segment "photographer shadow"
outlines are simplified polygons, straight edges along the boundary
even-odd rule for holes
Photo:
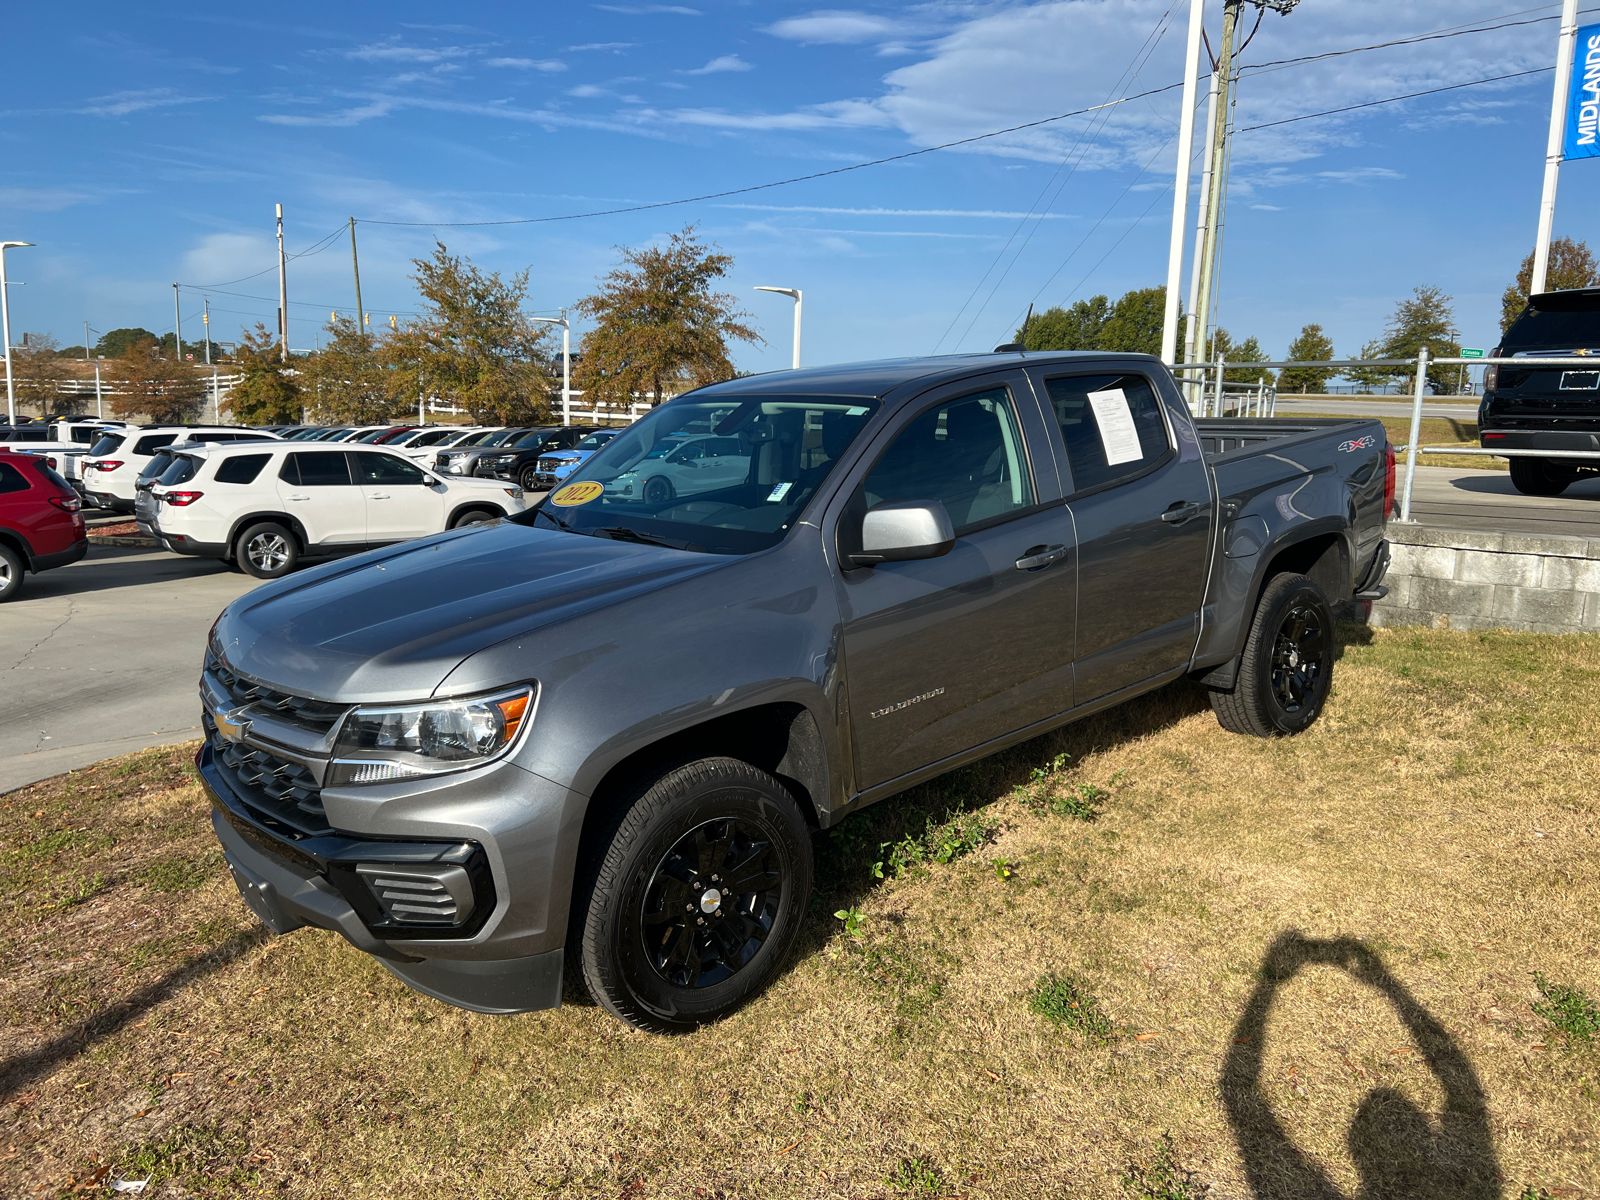
[[[1266,1028],[1278,991],[1306,966],[1323,965],[1343,970],[1387,998],[1445,1094],[1444,1109],[1436,1121],[1395,1088],[1375,1087],[1363,1098],[1345,1140],[1361,1178],[1361,1200],[1489,1200],[1503,1195],[1491,1137],[1485,1095],[1471,1064],[1440,1023],[1403,986],[1364,943],[1353,939],[1315,940],[1292,931],[1275,938],[1263,962],[1258,983],[1236,1025],[1220,1081],[1223,1101],[1256,1200],[1343,1200],[1343,1194],[1317,1165],[1300,1151],[1273,1112],[1261,1086]]]

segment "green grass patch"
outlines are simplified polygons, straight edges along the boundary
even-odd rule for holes
[[[1028,1007],[1036,1014],[1056,1025],[1074,1029],[1094,1041],[1102,1043],[1109,1041],[1113,1031],[1113,1025],[1083,981],[1069,974],[1056,973],[1041,977],[1028,997]]]
[[[1543,974],[1535,974],[1535,983],[1544,1000],[1533,1005],[1535,1013],[1547,1020],[1551,1026],[1573,1041],[1591,1042],[1600,1032],[1600,1006],[1582,990],[1574,986],[1550,982]]]
[[[931,1160],[921,1157],[906,1157],[901,1159],[892,1173],[885,1180],[899,1191],[913,1195],[932,1196],[944,1189],[944,1181],[941,1174]]]
[[[1164,1135],[1156,1149],[1144,1160],[1129,1164],[1121,1176],[1124,1193],[1142,1200],[1199,1200],[1206,1189],[1193,1183],[1189,1173],[1178,1167],[1174,1161],[1171,1135]]]
[[[211,851],[199,856],[175,856],[159,859],[139,869],[134,876],[150,890],[163,893],[174,893],[188,891],[201,885],[217,875],[223,862],[221,852]]]

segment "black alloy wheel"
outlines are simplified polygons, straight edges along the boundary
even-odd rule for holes
[[[1331,610],[1321,589],[1305,575],[1281,574],[1273,577],[1262,591],[1240,658],[1233,688],[1210,690],[1211,704],[1220,724],[1231,732],[1261,737],[1296,734],[1311,725],[1321,713],[1330,691],[1335,657],[1335,629]]]
[[[778,779],[742,761],[714,756],[678,766],[619,797],[607,824],[586,832],[568,939],[574,973],[595,1000],[614,1015],[642,1029],[663,1033],[688,1031],[731,1014],[762,991],[776,975],[798,937],[810,897],[813,869],[810,829],[795,799]]]
[[[526,493],[540,490],[538,486],[537,468],[536,464],[527,466],[521,471],[519,478],[519,484]]]
[[[657,867],[645,891],[637,918],[647,961],[661,978],[676,988],[706,988],[729,978],[749,964],[771,933],[784,887],[782,865],[770,839],[755,825],[732,817],[705,823],[681,837]]]
[[[643,488],[642,497],[646,503],[657,504],[666,504],[675,499],[675,490],[671,481],[663,476],[656,476],[647,480]]]

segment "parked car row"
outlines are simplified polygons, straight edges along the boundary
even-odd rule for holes
[[[21,586],[25,572],[35,573],[71,564],[84,556],[89,545],[80,500],[72,488],[41,455],[0,449],[0,603],[13,597]]]

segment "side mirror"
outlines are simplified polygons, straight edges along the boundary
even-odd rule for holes
[[[856,566],[870,566],[880,563],[935,558],[947,554],[953,547],[955,535],[948,512],[940,500],[895,502],[878,505],[867,512],[863,519],[861,551],[849,556]]]

